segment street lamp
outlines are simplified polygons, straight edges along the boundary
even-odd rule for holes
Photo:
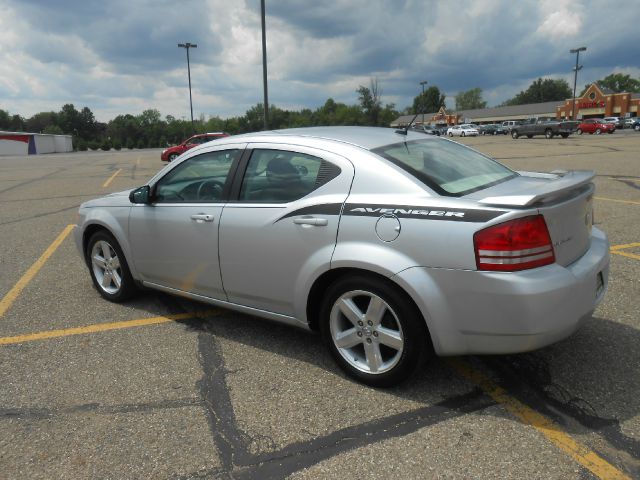
[[[580,47],[569,51],[576,54],[576,62],[574,70],[574,85],[573,89],[572,112],[572,120],[576,120],[577,116],[575,109],[576,83],[577,85],[577,73],[583,67],[579,63],[579,53],[582,51],[586,51],[587,47]]]
[[[425,102],[424,93],[425,89],[424,91],[425,85],[429,82],[425,81],[421,81],[420,84],[422,87],[422,99],[421,104],[422,108],[422,125],[424,129],[424,100]]]
[[[265,0],[261,0],[261,12],[262,34],[262,44],[263,66],[263,81],[264,103],[264,130],[268,130],[268,100],[267,77],[267,67],[266,44],[266,33],[265,10]]]
[[[197,48],[197,44],[193,44],[188,42],[186,43],[178,43],[178,47],[186,49],[187,58],[188,72],[189,96],[190,100],[190,108],[191,116],[192,130],[195,131],[193,124],[193,112],[192,101],[191,84],[190,71],[190,67],[189,48]]]

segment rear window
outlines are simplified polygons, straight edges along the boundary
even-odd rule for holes
[[[403,169],[440,194],[448,196],[462,196],[497,184],[513,178],[518,174],[497,162],[471,149],[451,141],[442,139],[434,139],[433,141],[421,140],[398,143],[378,148],[372,151]]]

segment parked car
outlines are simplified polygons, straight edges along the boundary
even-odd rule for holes
[[[418,132],[439,136],[440,134],[440,130],[430,125],[420,125],[418,126],[414,126],[410,129],[417,132]]]
[[[521,121],[515,120],[512,120],[508,121],[503,121],[501,126],[507,130],[509,132],[511,132],[511,129],[521,123]]]
[[[479,133],[477,129],[472,127],[469,125],[457,125],[448,128],[447,133],[450,137],[455,136],[459,136],[463,137],[468,136],[477,136]]]
[[[616,128],[620,128],[620,129],[624,128],[624,120],[619,117],[605,117],[601,120],[605,123],[608,123],[613,124]]]
[[[579,136],[583,133],[596,134],[607,133],[612,134],[616,128],[614,124],[605,122],[603,119],[595,118],[585,120],[578,125],[576,132]]]
[[[161,156],[161,161],[170,162],[176,159],[180,155],[190,149],[207,142],[229,136],[229,135],[223,132],[216,132],[214,133],[207,133],[194,135],[178,145],[170,147],[162,151]]]
[[[508,132],[508,130],[500,125],[496,124],[487,124],[479,126],[478,130],[481,135],[495,135],[502,134],[506,135]]]
[[[640,117],[633,117],[625,120],[625,127],[634,129],[636,131],[640,131]]]
[[[488,157],[448,139],[401,130],[367,127],[317,127],[240,135],[200,145],[167,166],[141,187],[82,203],[73,235],[98,293],[107,300],[121,302],[136,294],[138,285],[320,332],[334,359],[347,374],[372,386],[390,386],[404,379],[432,355],[501,354],[534,350],[569,336],[589,317],[605,294],[609,269],[608,236],[593,226],[594,172],[580,171],[545,174],[513,171]]]

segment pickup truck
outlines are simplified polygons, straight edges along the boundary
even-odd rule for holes
[[[526,136],[527,138],[531,138],[535,135],[543,135],[548,139],[550,139],[557,135],[567,138],[571,133],[575,132],[577,126],[577,122],[567,121],[563,122],[552,120],[542,120],[533,118],[518,125],[513,126],[511,130],[511,135],[513,139],[517,139],[522,136]]]

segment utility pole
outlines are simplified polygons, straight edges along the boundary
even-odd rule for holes
[[[267,75],[267,64],[266,41],[266,33],[265,10],[265,0],[261,0],[261,12],[262,34],[262,45],[263,67],[263,81],[264,103],[264,130],[268,130],[268,117],[269,109],[268,98]]]
[[[422,125],[424,129],[424,105],[425,97],[424,99],[425,86],[428,82],[425,80],[426,81],[421,81],[420,84],[422,87],[422,103],[421,101],[422,109],[421,107],[422,113]]]
[[[576,62],[574,70],[574,84],[573,88],[572,111],[572,120],[577,120],[577,113],[575,109],[575,98],[576,94],[577,76],[579,70],[583,68],[579,63],[579,53],[582,51],[586,51],[587,47],[580,47],[569,51],[576,54]]]
[[[190,69],[190,65],[189,48],[197,48],[197,44],[193,44],[188,42],[186,43],[178,43],[178,47],[187,49],[186,50],[187,57],[188,73],[189,97],[190,101],[190,109],[191,117],[192,131],[195,132],[194,125],[193,114],[192,99],[191,84]]]

